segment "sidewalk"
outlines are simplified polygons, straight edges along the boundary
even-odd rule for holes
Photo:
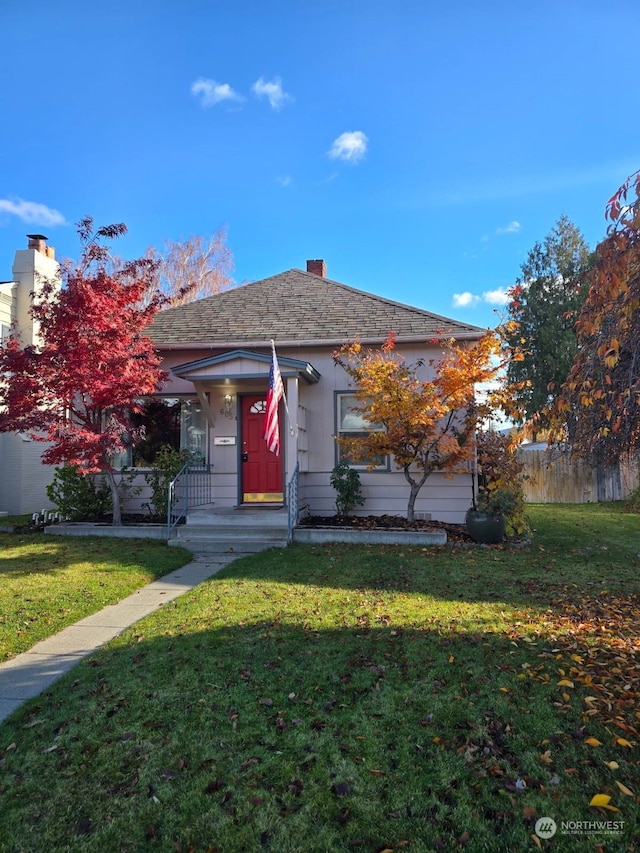
[[[38,643],[28,651],[0,664],[0,723],[27,700],[37,696],[76,664],[139,620],[196,586],[242,555],[237,553],[202,555],[202,556],[142,588],[121,601],[85,618],[55,635]]]

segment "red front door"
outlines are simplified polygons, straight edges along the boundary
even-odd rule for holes
[[[263,435],[263,428],[266,409],[266,395],[243,395],[241,408],[242,452],[241,460],[242,499],[243,503],[267,502],[283,502],[283,471],[282,458],[269,451]]]

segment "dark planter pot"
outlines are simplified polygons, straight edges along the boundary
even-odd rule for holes
[[[470,536],[475,542],[483,544],[499,544],[504,540],[506,519],[502,514],[498,514],[483,512],[471,508],[467,511],[466,518],[466,526]]]

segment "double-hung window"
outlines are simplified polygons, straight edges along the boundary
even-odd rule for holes
[[[373,424],[366,420],[361,412],[356,409],[360,406],[354,393],[340,392],[336,394],[336,419],[337,423],[336,434],[338,438],[360,438],[373,431],[380,431],[385,428],[379,424]],[[337,441],[337,457],[340,462],[346,462],[351,468],[366,469],[370,467],[370,460],[362,460],[352,461],[346,449]],[[389,470],[389,457],[380,455],[374,458],[374,470]]]

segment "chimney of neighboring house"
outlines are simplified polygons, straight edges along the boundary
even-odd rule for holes
[[[37,251],[49,258],[54,259],[55,257],[55,249],[51,246],[47,246],[46,242],[48,238],[46,236],[39,234],[28,234],[28,249]]]
[[[307,266],[307,272],[317,275],[321,277],[326,277],[326,266],[325,261],[321,259],[315,260],[307,260],[306,264]]]

